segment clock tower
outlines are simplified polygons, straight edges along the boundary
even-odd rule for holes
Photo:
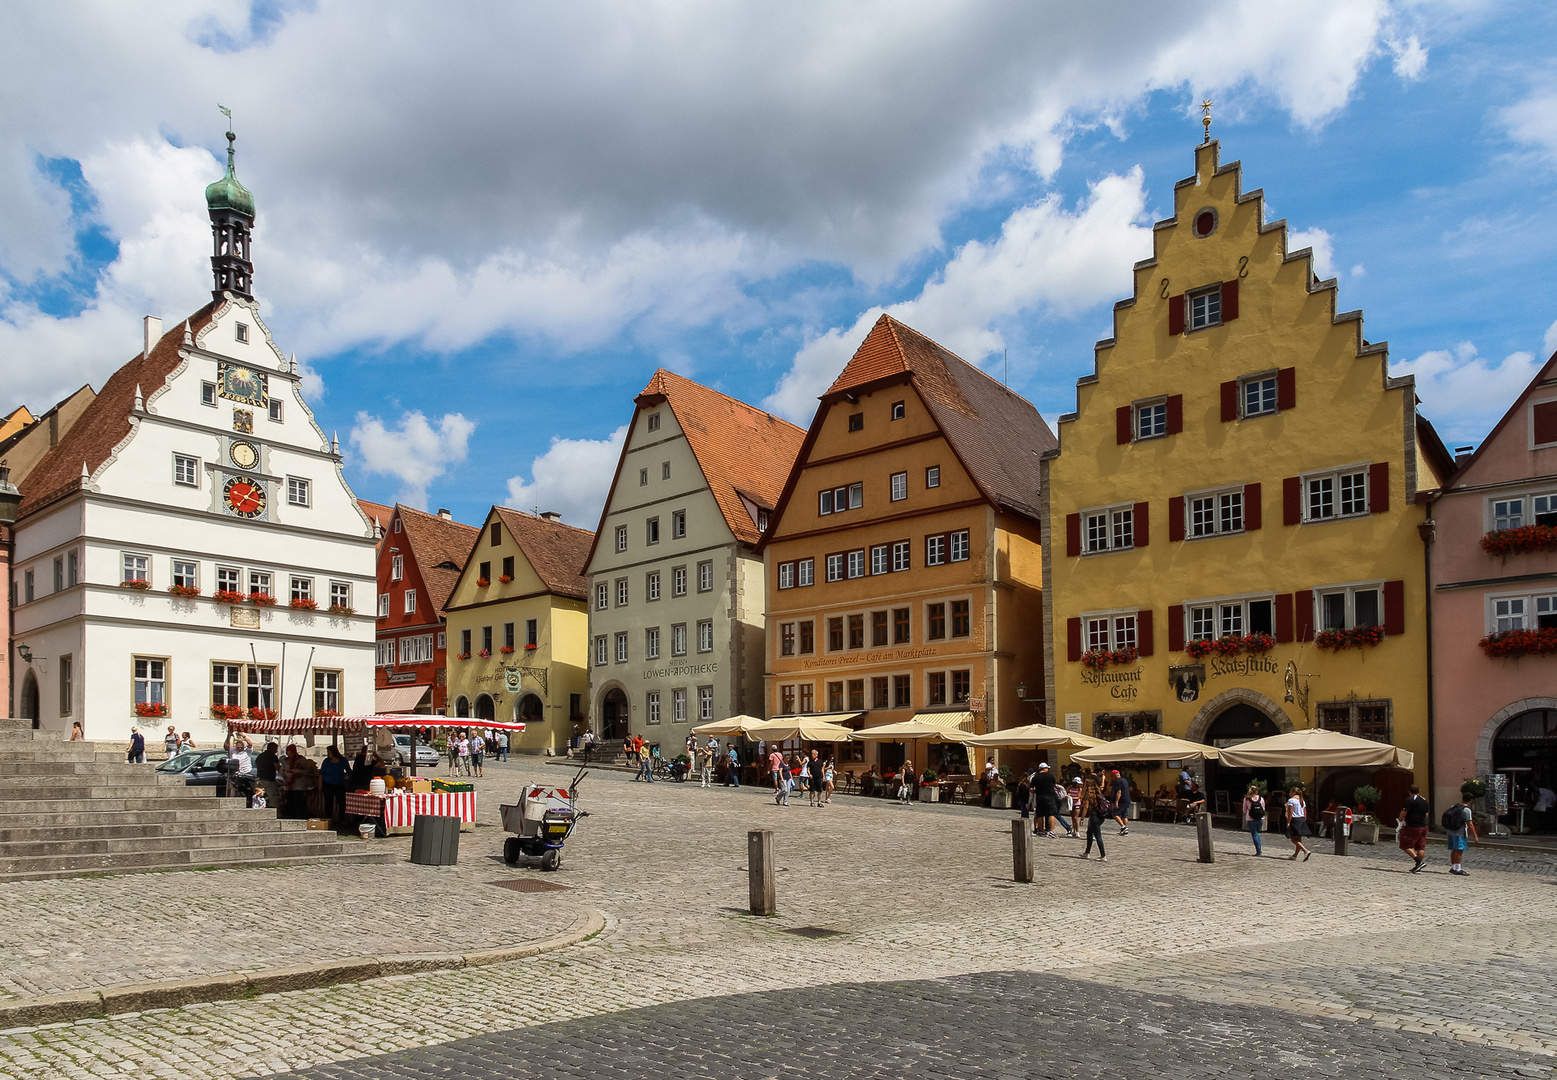
[[[213,254],[211,258],[214,279],[213,298],[220,301],[224,292],[252,301],[252,280],[253,268],[250,259],[251,232],[255,216],[255,206],[252,194],[237,180],[235,172],[235,133],[229,128],[225,135],[228,141],[226,174],[206,188],[206,196],[213,234]]]

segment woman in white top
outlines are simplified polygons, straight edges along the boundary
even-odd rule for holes
[[[1289,798],[1285,804],[1288,816],[1287,835],[1294,845],[1294,851],[1288,860],[1296,860],[1301,852],[1304,862],[1313,854],[1303,843],[1303,837],[1306,833],[1306,805],[1301,788],[1293,788],[1289,793]]]

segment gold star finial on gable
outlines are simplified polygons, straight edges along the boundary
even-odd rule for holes
[[[1212,99],[1204,99],[1201,107],[1203,112],[1202,121],[1204,132],[1204,142],[1209,142],[1212,119],[1211,113],[1213,104]]]

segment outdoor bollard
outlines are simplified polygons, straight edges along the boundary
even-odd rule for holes
[[[1346,825],[1347,807],[1337,807],[1332,822],[1332,828],[1334,843],[1334,854],[1338,856],[1344,856],[1348,854],[1348,829]]]
[[[1215,860],[1211,829],[1212,821],[1210,814],[1202,811],[1196,818],[1196,827],[1199,853],[1198,860],[1203,863],[1213,863]]]
[[[1012,820],[1013,866],[1013,879],[1018,882],[1032,882],[1034,878],[1034,862],[1035,858],[1034,837],[1028,821],[1021,819]]]
[[[773,859],[773,831],[764,829],[748,831],[749,902],[751,915],[772,916],[776,911],[775,870]]]

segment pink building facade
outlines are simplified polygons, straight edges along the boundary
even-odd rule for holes
[[[1557,357],[1553,355],[1474,454],[1464,457],[1431,508],[1432,651],[1435,727],[1432,795],[1436,811],[1454,800],[1464,779],[1507,771],[1516,803],[1526,791],[1533,805],[1541,788],[1557,789]],[[1525,827],[1548,831],[1557,826],[1557,810],[1534,814],[1533,807],[1524,814]],[[1520,814],[1503,818],[1517,827]]]

